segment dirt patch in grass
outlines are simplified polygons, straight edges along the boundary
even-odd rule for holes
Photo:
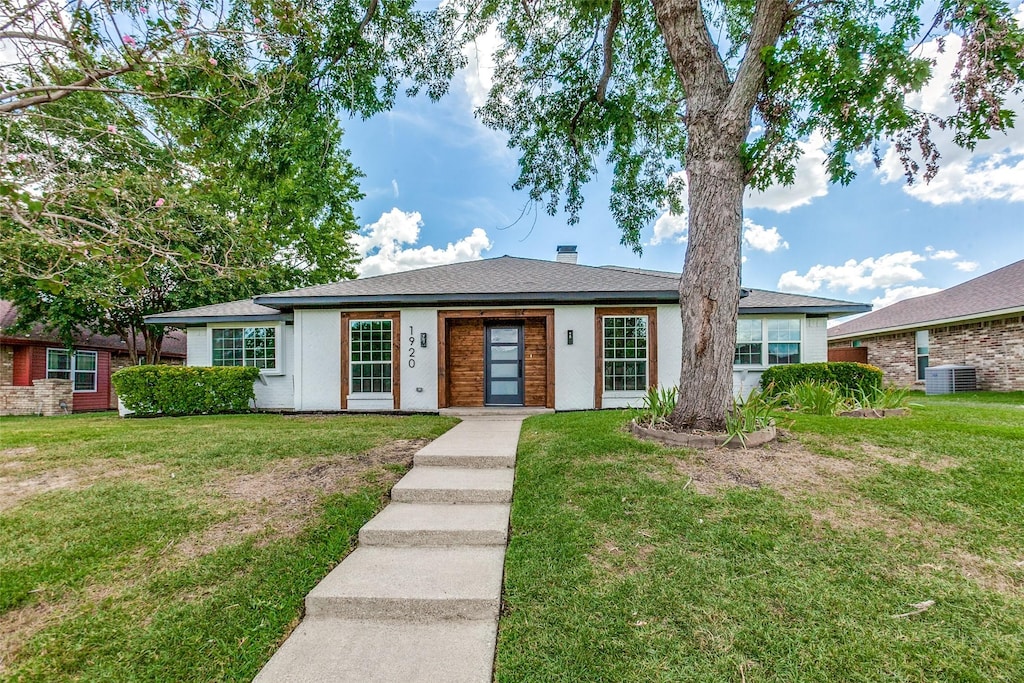
[[[644,543],[623,549],[610,540],[606,540],[587,556],[593,565],[607,575],[618,576],[631,576],[645,569],[655,550],[654,546]]]
[[[310,461],[297,458],[279,461],[262,471],[254,474],[226,475],[208,485],[212,493],[222,497],[230,510],[238,511],[229,519],[216,524],[199,534],[185,539],[176,546],[173,554],[184,560],[211,553],[223,545],[236,543],[247,538],[255,538],[260,545],[297,533],[307,524],[310,512],[324,495],[351,493],[370,483],[383,483],[390,487],[400,476],[401,471],[411,466],[414,453],[428,443],[428,439],[393,441],[360,455],[339,455]]]
[[[849,460],[825,457],[811,452],[795,440],[785,439],[757,449],[725,450],[719,449],[702,452],[685,459],[676,459],[673,464],[680,476],[686,476],[697,493],[713,494],[723,489],[739,486],[754,488],[768,487],[785,495],[807,494],[833,488],[864,475],[869,470],[866,466]]]
[[[80,490],[102,481],[117,480],[147,481],[152,479],[157,471],[163,470],[163,465],[136,465],[131,467],[113,466],[105,462],[99,462],[80,468],[54,468],[26,476],[14,473],[0,477],[0,512],[12,508],[27,498],[52,491],[67,489]]]
[[[945,471],[958,466],[957,461],[947,456],[929,457],[913,452],[902,452],[898,454],[872,443],[859,443],[859,448],[862,453],[872,460],[899,466],[916,466],[937,473]]]
[[[21,447],[4,449],[0,449],[0,469],[23,464],[19,462],[7,460],[9,458],[17,458],[25,455],[29,455],[37,451],[37,447],[31,446],[26,447]]]
[[[1024,597],[1024,561],[1016,561],[1007,553],[999,553],[999,559],[989,559],[958,549],[952,549],[942,554],[942,559],[949,562],[966,578],[976,583],[983,588],[1014,597]],[[941,565],[936,569],[942,569]]]

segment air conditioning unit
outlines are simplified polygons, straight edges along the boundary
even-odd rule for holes
[[[925,395],[956,393],[977,390],[976,368],[971,366],[955,365],[950,364],[925,368]]]

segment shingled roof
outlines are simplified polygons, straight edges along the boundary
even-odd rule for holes
[[[1024,259],[999,269],[936,293],[904,300],[829,329],[828,334],[831,339],[847,338],[930,326],[1009,313],[1024,312]]]
[[[256,296],[252,301],[236,302],[151,316],[148,322],[169,324],[199,324],[227,319],[258,320],[296,308],[338,307],[355,308],[450,306],[677,303],[679,273],[607,266],[599,267],[505,256],[497,258],[437,266]],[[829,315],[863,312],[871,308],[864,304],[749,289],[750,295],[740,301],[742,313],[772,313],[801,312]]]
[[[17,309],[10,301],[0,300],[0,342],[11,344],[30,342],[63,345],[57,335],[40,324],[35,324],[27,331],[13,333],[12,329],[17,321]],[[76,333],[74,340],[76,347],[111,350],[115,352],[128,353],[127,344],[117,335],[102,335],[83,328]],[[168,357],[186,357],[187,336],[181,331],[171,331],[165,334],[161,350],[162,355]],[[138,342],[143,344],[140,336]]]

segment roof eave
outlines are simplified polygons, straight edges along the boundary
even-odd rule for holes
[[[744,307],[741,300],[740,309],[741,314],[812,314],[833,316],[834,315],[848,315],[869,312],[873,306],[869,304],[849,304],[829,306],[797,306],[775,307]]]
[[[647,292],[575,292],[529,293],[428,294],[336,296],[256,296],[253,303],[279,308],[314,308],[337,307],[345,308],[394,307],[415,307],[465,305],[542,304],[547,305],[593,303],[677,303],[679,296],[678,291],[673,289]]]
[[[960,323],[967,321],[993,319],[1015,314],[1024,314],[1024,306],[1009,308],[942,319],[911,322],[893,326],[863,330],[833,335],[830,330],[829,340],[839,340],[886,334],[903,331],[922,329]]]
[[[276,314],[244,315],[190,316],[181,315],[171,316],[144,316],[144,323],[158,325],[174,325],[179,326],[198,325],[210,323],[251,322],[272,322],[281,321],[290,322],[294,319],[292,313],[280,313]]]

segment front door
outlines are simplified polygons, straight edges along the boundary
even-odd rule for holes
[[[485,405],[524,405],[524,396],[523,358],[524,354],[524,328],[520,325],[490,325],[485,328]]]

